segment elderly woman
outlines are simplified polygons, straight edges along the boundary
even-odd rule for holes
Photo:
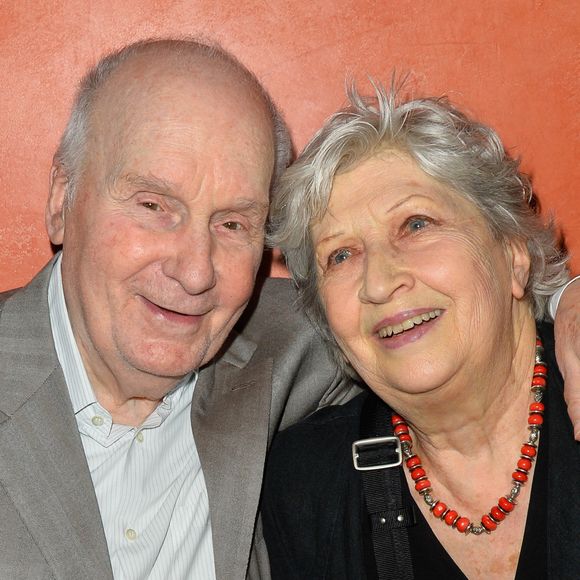
[[[565,257],[557,250],[553,231],[540,221],[528,179],[518,171],[518,162],[508,157],[495,131],[472,120],[443,99],[425,99],[402,102],[379,88],[374,99],[364,99],[351,90],[351,107],[333,116],[285,175],[273,213],[274,239],[282,248],[308,314],[328,340],[346,370],[355,373],[371,388],[342,407],[326,408],[277,436],[267,468],[263,505],[263,520],[273,579],[474,578],[579,578],[580,574],[580,446],[575,443],[562,396],[562,380],[555,362],[552,327],[543,321],[547,296],[566,279]]]

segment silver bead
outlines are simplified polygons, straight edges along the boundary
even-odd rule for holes
[[[435,500],[431,494],[432,493],[427,493],[423,495],[423,498],[426,504],[432,509],[436,504],[438,500]]]
[[[470,524],[469,528],[468,526],[469,533],[473,534],[477,536],[481,535],[482,534],[486,531],[484,527],[480,525],[481,526],[475,526],[477,525]]]
[[[516,503],[514,501],[518,496],[521,490],[521,485],[518,481],[518,483],[514,483],[514,484],[510,492],[508,499],[512,501],[512,503]]]

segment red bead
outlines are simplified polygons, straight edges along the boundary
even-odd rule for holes
[[[536,346],[539,347],[543,347],[543,345],[541,340],[538,336],[536,339]]]
[[[524,473],[517,471],[513,471],[512,476],[513,480],[523,483],[527,482],[528,478],[528,476]]]
[[[532,413],[528,418],[528,423],[531,425],[542,425],[543,423],[543,416],[539,414],[535,413]]]
[[[547,373],[547,367],[544,365],[540,364],[536,364],[534,367],[534,374],[540,373],[546,375]]]
[[[416,467],[418,468],[414,468],[411,472],[411,475],[412,479],[416,481],[418,479],[426,475],[426,473],[424,469],[420,467]]]
[[[510,512],[514,510],[515,504],[511,502],[505,497],[500,497],[498,501],[498,504],[500,508],[509,513]]]
[[[484,528],[489,531],[493,531],[497,528],[497,524],[491,519],[489,515],[485,515],[481,517],[481,522]]]
[[[433,515],[438,518],[440,518],[447,508],[446,504],[443,503],[439,501],[435,506],[432,511]]]
[[[499,521],[503,521],[505,519],[505,515],[497,506],[493,506],[490,511],[491,515],[495,520]]]
[[[399,435],[407,433],[409,433],[408,425],[400,424],[394,428],[394,434],[398,436]]]
[[[412,439],[410,435],[405,433],[398,436],[400,441],[403,442],[412,442]]]
[[[461,517],[456,523],[455,526],[458,531],[462,533],[464,533],[470,524],[470,523],[469,519],[465,517]]]
[[[444,520],[447,525],[451,526],[455,520],[458,516],[458,513],[454,510],[450,510],[445,516]]]
[[[518,468],[523,470],[528,471],[531,469],[532,464],[531,460],[530,460],[526,458],[522,458],[518,461],[517,466]]]
[[[535,412],[543,412],[545,409],[545,407],[543,403],[539,402],[535,402],[530,405],[530,411]]]
[[[405,423],[404,419],[401,416],[394,414],[392,416],[391,422],[392,420],[392,425],[394,426],[398,424]]]
[[[431,483],[428,479],[424,479],[415,483],[415,489],[419,492],[431,487]]]
[[[538,376],[534,376],[536,377],[533,377],[531,385],[534,386],[540,386],[545,387],[546,385],[546,380],[544,377]]]
[[[531,445],[527,444],[524,444],[521,449],[521,454],[530,458],[531,458],[535,457],[537,452],[535,447]]]
[[[414,469],[412,468],[416,467],[421,464],[421,460],[420,460],[419,456],[415,455],[406,460],[406,466],[410,469]]]

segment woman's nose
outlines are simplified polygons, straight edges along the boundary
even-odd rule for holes
[[[400,293],[407,291],[413,287],[414,279],[409,266],[402,257],[392,250],[381,247],[367,252],[365,262],[362,283],[359,292],[359,299],[364,303],[371,303],[380,304],[388,302]]]

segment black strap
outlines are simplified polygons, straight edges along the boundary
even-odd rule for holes
[[[361,471],[366,506],[370,519],[371,535],[379,580],[390,580],[394,579],[409,580],[414,579],[407,527],[416,523],[414,504],[403,499],[400,467]],[[393,436],[390,408],[377,397],[370,394],[364,404],[361,416],[361,436],[365,439],[369,438]],[[392,463],[395,457],[392,447],[383,445],[377,448],[360,452],[359,465],[366,465]]]

